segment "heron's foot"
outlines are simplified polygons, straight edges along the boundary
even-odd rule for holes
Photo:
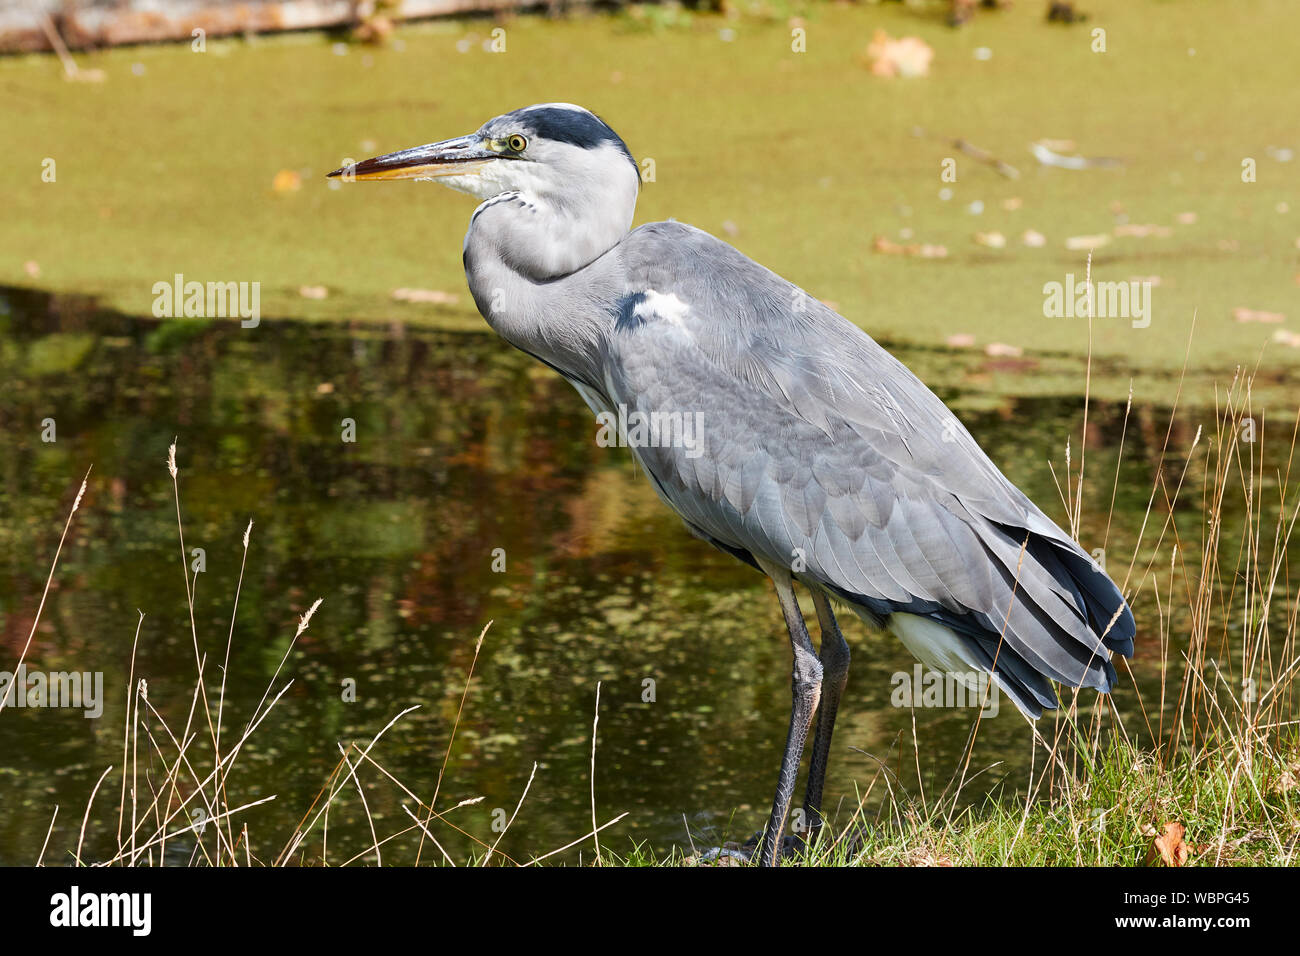
[[[749,865],[755,858],[760,848],[762,835],[761,830],[744,843],[728,842],[720,846],[703,849],[697,854],[687,858],[687,865],[722,866],[738,866]],[[800,836],[788,835],[783,838],[780,854],[781,860],[792,858],[802,851],[804,844]]]

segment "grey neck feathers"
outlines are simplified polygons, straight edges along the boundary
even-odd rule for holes
[[[617,244],[627,233],[632,214],[631,203],[626,211],[604,208],[555,209],[543,200],[521,193],[506,193],[485,201],[475,212],[465,239],[464,262],[470,290],[482,315],[503,339],[551,365],[567,376],[600,388],[598,353],[603,330],[608,327],[618,300],[624,292]]]

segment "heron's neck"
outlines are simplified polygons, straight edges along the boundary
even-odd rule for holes
[[[605,208],[559,210],[528,194],[506,193],[484,202],[475,212],[465,239],[464,260],[469,287],[481,313],[496,332],[513,345],[540,358],[567,375],[598,384],[597,355],[600,339],[612,316],[611,310],[622,292],[616,253],[610,252],[627,233],[632,214],[630,203],[625,214]]]

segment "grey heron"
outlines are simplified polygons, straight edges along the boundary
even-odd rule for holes
[[[1059,702],[1053,683],[1109,692],[1117,677],[1109,654],[1132,655],[1135,622],[1119,589],[1093,559],[1001,473],[954,414],[912,373],[855,324],[721,240],[676,220],[630,228],[641,183],[638,166],[623,140],[592,111],[559,103],[529,106],[491,119],[474,133],[369,159],[329,174],[355,180],[429,179],[479,198],[463,244],[463,262],[471,294],[486,321],[505,341],[549,366],[570,382],[595,413],[670,424],[628,443],[661,499],[682,518],[690,532],[765,573],[774,584],[793,652],[791,715],[775,798],[759,851],[761,865],[775,865],[808,733],[818,717],[804,800],[809,829],[815,835],[835,719],[847,678],[850,653],[831,606],[833,601],[895,635],[922,663],[949,675],[987,675],[1031,720]],[[793,587],[796,580],[810,590],[820,628],[820,651],[812,643]],[[701,423],[695,440],[662,440],[677,420]]]

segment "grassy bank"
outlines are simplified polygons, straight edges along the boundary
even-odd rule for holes
[[[504,21],[506,53],[487,52],[491,21],[441,22],[404,28],[383,48],[343,43],[319,34],[210,42],[202,54],[180,45],[105,51],[81,57],[84,67],[103,71],[103,83],[67,83],[52,56],[0,60],[9,175],[0,180],[0,283],[95,295],[126,313],[150,314],[153,283],[172,279],[260,281],[263,316],[481,328],[465,290],[458,248],[473,202],[425,184],[369,184],[331,189],[323,174],[343,161],[468,131],[493,114],[533,101],[572,100],[601,111],[656,172],[642,192],[638,222],[674,217],[710,230],[830,302],[879,338],[937,352],[951,376],[950,336],[972,336],[964,385],[1007,392],[1072,389],[1089,337],[1085,322],[1044,317],[1043,284],[1084,272],[1084,252],[1066,247],[1070,237],[1105,236],[1092,261],[1095,279],[1153,281],[1151,325],[1106,319],[1093,329],[1097,396],[1123,396],[1132,375],[1173,378],[1183,366],[1193,314],[1199,317],[1188,363],[1196,400],[1212,402],[1211,382],[1263,360],[1257,389],[1284,392],[1299,351],[1271,340],[1300,326],[1296,278],[1300,213],[1294,120],[1300,109],[1292,59],[1293,13],[1287,0],[1261,0],[1232,6],[1094,0],[1086,25],[1049,27],[1036,3],[985,16],[955,32],[935,12],[897,4],[757,6],[733,17],[676,15],[662,9],[555,21],[530,16]],[[862,56],[875,29],[920,36],[936,50],[930,77],[894,81],[870,76]],[[1027,146],[1043,138],[1074,140],[1081,155],[1122,158],[1119,168],[1072,170],[1039,166]],[[945,246],[946,258],[926,259],[873,251],[876,238]],[[1018,168],[1010,179],[953,147],[959,137]],[[447,292],[457,299],[435,304],[395,301],[401,287]],[[1233,320],[1237,308],[1285,315],[1279,324]],[[792,23],[807,30],[807,52],[791,52]],[[941,163],[956,158],[957,182],[940,182]],[[975,233],[1002,233],[1003,249],[977,243]],[[1025,351],[1023,358],[982,354],[998,344]],[[1242,183],[1242,160],[1256,160],[1256,182]],[[1106,30],[1106,52],[1093,52],[1095,28]],[[1030,229],[1044,235],[1042,248],[1021,243]],[[50,159],[57,179],[41,180]]]

